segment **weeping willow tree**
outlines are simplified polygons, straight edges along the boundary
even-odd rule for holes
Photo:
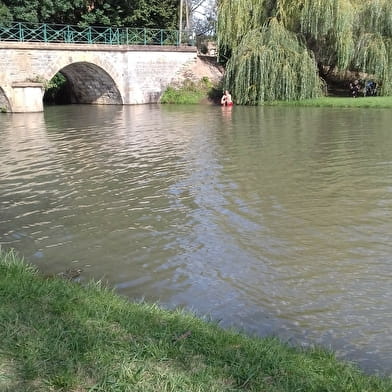
[[[316,97],[322,93],[323,78],[330,71],[339,72],[346,71],[368,73],[381,87],[381,94],[392,95],[392,0],[219,0],[218,5],[218,36],[221,52],[228,53],[228,60],[226,65],[225,86],[231,90],[239,104],[257,104],[267,100],[290,100]]]

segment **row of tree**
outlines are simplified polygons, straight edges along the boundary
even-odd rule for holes
[[[178,0],[4,0],[0,2],[0,23],[8,23],[12,21],[21,21],[33,23],[43,22],[48,23],[90,25],[124,26],[154,28],[176,29],[178,25]]]
[[[218,17],[218,34],[221,53],[227,57],[226,87],[231,89],[237,101],[242,104],[255,104],[268,100],[286,100],[316,97],[321,93],[323,83],[330,78],[331,74],[344,73],[351,75],[362,72],[379,83],[383,95],[392,95],[392,0],[219,0]]]
[[[182,29],[194,30],[199,34],[212,34],[214,29],[216,17],[216,0],[210,0],[4,0],[0,1],[0,24],[5,24],[15,21],[35,23],[47,23],[79,25],[83,26],[90,25],[120,26],[167,29],[179,29],[179,20],[182,20]],[[183,13],[180,18],[180,9]]]

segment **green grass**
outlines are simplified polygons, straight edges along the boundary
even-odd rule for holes
[[[206,76],[197,82],[187,79],[183,82],[181,86],[173,87],[172,86],[167,88],[161,98],[159,103],[166,104],[198,104],[202,102],[207,100],[211,100],[215,99],[217,94],[221,95],[221,88],[219,88],[219,94],[218,91],[218,87],[213,85]]]
[[[299,101],[289,101],[269,102],[265,102],[264,105],[273,106],[273,105],[294,106],[302,106],[325,107],[336,107],[359,108],[392,108],[392,96],[387,96],[385,97],[360,97],[356,98],[346,97],[324,97],[313,99],[307,99]]]
[[[0,392],[30,392],[34,391],[105,392],[137,391],[144,392],[223,392],[227,391],[282,392],[349,392],[392,391],[392,380],[365,375],[353,366],[336,360],[333,354],[317,348],[307,351],[290,347],[273,338],[264,339],[252,338],[233,331],[226,331],[213,324],[181,311],[166,311],[153,304],[132,303],[95,283],[91,283],[86,287],[58,278],[44,278],[32,267],[25,264],[13,253],[0,253]]]
[[[161,98],[160,103],[167,104],[197,104],[201,102],[206,95],[205,92],[201,91],[189,90],[190,89],[168,87]]]

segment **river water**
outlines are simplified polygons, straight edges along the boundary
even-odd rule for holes
[[[275,335],[290,343],[304,345],[320,344],[336,351],[339,357],[354,361],[367,371],[391,375],[392,366],[392,111],[384,109],[353,109],[262,107],[172,106],[145,105],[128,107],[110,106],[59,106],[46,108],[44,113],[0,115],[0,242],[3,248],[13,248],[46,273],[55,274],[70,269],[83,268],[80,280],[101,279],[131,299],[155,301],[169,308],[183,307],[219,322],[224,327],[232,326],[260,336]]]

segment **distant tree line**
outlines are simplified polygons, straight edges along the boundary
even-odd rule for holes
[[[16,21],[35,23],[47,23],[70,24],[84,26],[89,25],[122,26],[156,28],[175,29],[178,25],[178,8],[179,0],[4,0],[0,2],[0,24],[5,24]]]

